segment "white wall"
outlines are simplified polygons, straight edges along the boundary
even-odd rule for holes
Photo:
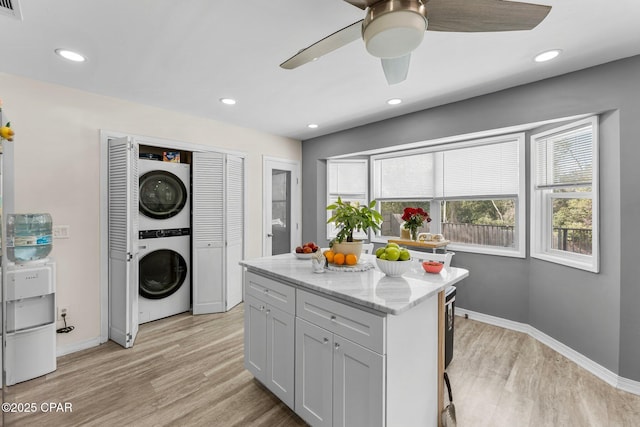
[[[262,245],[262,155],[301,161],[301,143],[295,140],[268,134],[215,121],[71,89],[65,87],[0,73],[0,97],[3,101],[3,113],[9,119],[15,132],[15,200],[16,212],[50,212],[56,225],[70,225],[70,240],[55,239],[51,256],[57,260],[58,305],[69,308],[68,323],[76,327],[70,334],[58,334],[58,349],[80,347],[100,337],[100,258],[99,189],[100,171],[100,129],[204,145],[248,153],[247,161],[249,206],[247,258],[260,256]]]

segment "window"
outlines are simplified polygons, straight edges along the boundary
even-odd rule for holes
[[[521,257],[525,257],[525,205],[519,201],[524,199],[525,190],[524,155],[524,134],[517,134],[475,142],[480,145],[463,146],[442,152],[442,173],[437,176],[443,181],[438,186],[441,190],[441,233],[456,246],[460,249],[483,253],[511,255]]]
[[[450,249],[521,257],[525,257],[525,208],[523,200],[524,194],[524,134],[513,134],[497,137],[449,144],[417,150],[381,155],[372,157],[373,173],[372,190],[385,220],[382,230],[377,237],[381,240],[400,236],[401,218],[403,207],[421,207],[429,212],[432,222],[423,226],[421,232],[441,233],[451,242]]]
[[[339,196],[345,202],[353,202],[365,205],[369,203],[368,196],[368,159],[331,159],[327,161],[327,206],[336,202]],[[336,237],[337,231],[336,226],[332,223],[327,225],[327,241]],[[354,232],[354,238],[361,239],[368,239],[368,234],[364,232]],[[327,220],[332,216],[331,212],[327,211]]]
[[[531,150],[532,180],[531,200],[532,210],[531,256],[537,258],[594,272],[599,272],[598,235],[598,124],[596,116],[537,134],[532,136]]]
[[[378,208],[383,217],[383,221],[379,235],[379,237],[387,239],[392,238],[397,238],[402,235],[401,227],[404,221],[401,219],[405,207],[411,207],[416,208],[420,207],[431,215],[430,202],[428,201],[413,201],[400,200],[396,201],[380,201]],[[431,232],[431,223],[425,221],[422,227],[418,228],[418,233],[427,232]]]

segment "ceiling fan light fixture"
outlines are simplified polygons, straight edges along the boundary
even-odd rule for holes
[[[363,37],[367,51],[372,55],[379,58],[395,58],[404,56],[410,53],[418,47],[422,42],[427,25],[427,19],[421,14],[413,11],[405,10],[395,10],[380,15],[368,22],[363,31]]]
[[[219,101],[224,104],[227,105],[234,105],[238,102],[235,99],[231,98],[220,98]]]
[[[306,126],[310,129],[316,129],[320,126],[317,125],[319,124],[311,123]]]
[[[402,103],[402,99],[398,98],[393,98],[388,100],[385,102],[389,105],[397,105],[401,103]]]

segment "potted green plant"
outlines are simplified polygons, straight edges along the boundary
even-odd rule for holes
[[[366,232],[371,229],[373,231],[380,230],[380,225],[383,219],[382,215],[374,209],[376,203],[375,199],[367,205],[360,205],[359,202],[343,202],[339,196],[335,203],[329,205],[326,209],[332,211],[332,215],[326,223],[334,223],[339,230],[335,238],[332,242],[331,247],[334,252],[347,254],[352,253],[359,257],[362,250],[362,240],[354,240],[353,235],[355,231],[362,231]]]

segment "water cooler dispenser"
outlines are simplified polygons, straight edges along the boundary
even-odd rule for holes
[[[6,308],[6,329],[7,335],[5,353],[6,384],[10,385],[35,378],[56,370],[56,272],[55,263],[47,257],[51,249],[52,227],[50,214],[16,214],[7,216],[7,251],[6,276],[7,282],[5,286]]]

